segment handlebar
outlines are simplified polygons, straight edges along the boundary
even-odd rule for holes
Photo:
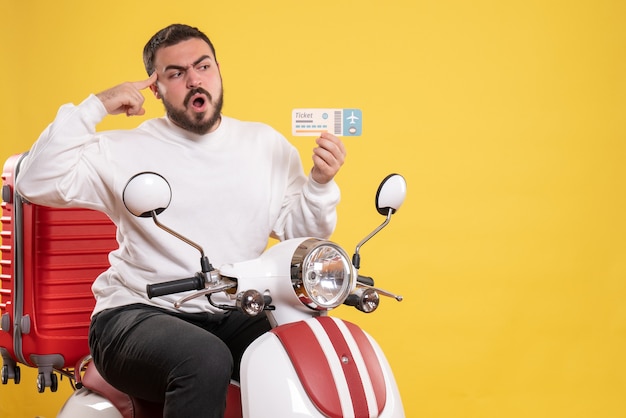
[[[197,273],[192,277],[153,284],[148,284],[146,287],[147,294],[150,299],[154,297],[183,292],[187,291],[204,289],[205,285],[205,279],[202,273]]]
[[[349,295],[343,303],[348,306],[351,306],[365,312],[362,306],[362,299],[363,291],[358,291]],[[357,277],[357,282],[359,285],[363,285],[367,287],[374,287],[374,279],[371,277],[359,275]]]
[[[374,286],[374,279],[371,277],[366,276],[358,275],[357,280],[357,282],[368,286]]]

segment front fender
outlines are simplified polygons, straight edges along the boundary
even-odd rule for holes
[[[245,417],[258,418],[271,416],[280,417],[328,417],[332,418],[362,416],[374,418],[392,417],[397,418],[404,417],[403,407],[395,380],[381,349],[373,339],[354,324],[330,317],[319,317],[278,327],[258,339],[248,348],[242,360],[241,371],[242,406]]]

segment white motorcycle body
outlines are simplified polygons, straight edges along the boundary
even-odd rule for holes
[[[315,316],[312,310],[299,302],[289,283],[289,264],[272,262],[289,257],[307,238],[300,238],[283,242],[272,247],[257,259],[247,262],[224,266],[220,270],[223,275],[237,278],[240,288],[255,288],[260,292],[268,292],[275,299],[281,301],[271,314],[280,325],[253,342],[243,356],[241,366],[241,389],[243,416],[248,418],[285,417],[404,417],[403,408],[396,383],[388,363],[379,345],[356,325],[329,316]]]

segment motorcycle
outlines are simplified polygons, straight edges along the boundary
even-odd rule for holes
[[[376,208],[385,217],[385,221],[359,242],[351,259],[342,247],[328,240],[308,237],[285,240],[270,247],[257,259],[224,265],[214,269],[200,246],[160,222],[157,216],[169,206],[172,192],[168,182],[157,173],[140,173],[129,180],[122,194],[127,209],[135,216],[152,218],[156,226],[197,249],[201,256],[201,270],[192,277],[148,285],[146,290],[149,298],[186,291],[196,290],[173,304],[178,309],[190,299],[205,296],[212,305],[225,310],[236,309],[253,316],[265,311],[273,329],[252,342],[243,355],[240,371],[240,382],[230,381],[225,417],[265,418],[270,417],[344,417],[393,418],[405,416],[400,394],[389,364],[381,348],[372,337],[355,324],[327,315],[335,308],[343,304],[351,306],[365,313],[372,313],[379,306],[381,294],[401,302],[402,297],[374,286],[374,279],[359,274],[361,247],[388,224],[405,199],[407,181],[399,174],[388,175],[381,183],[376,194]],[[160,405],[133,398],[107,384],[87,357],[75,369],[75,390],[59,412],[58,417],[114,418],[162,416]],[[229,304],[216,304],[211,297],[219,292],[228,295]]]

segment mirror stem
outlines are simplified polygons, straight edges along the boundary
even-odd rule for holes
[[[202,247],[196,243],[185,237],[173,230],[159,222],[158,220],[156,211],[151,211],[151,216],[154,222],[158,227],[179,239],[184,242],[193,247],[199,251],[201,255],[201,262],[202,272],[205,273],[209,272],[213,270],[213,268],[208,259],[205,255]]]
[[[373,231],[360,242],[356,245],[355,254],[353,255],[352,262],[354,266],[357,270],[360,269],[360,256],[359,252],[362,245],[363,245],[370,239],[375,235],[389,223],[393,212],[393,208],[389,208],[386,219],[384,222]]]

